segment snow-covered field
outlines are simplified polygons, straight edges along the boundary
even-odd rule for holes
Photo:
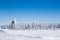
[[[26,35],[12,35],[12,34],[7,33],[1,30],[0,30],[0,40],[60,40],[60,30],[56,30],[54,31],[54,30],[49,30],[49,31],[47,31],[46,30],[44,31],[44,30],[40,31],[40,33],[36,34],[38,31],[35,31],[36,33],[35,34],[36,34],[36,36],[33,35],[31,35],[32,34],[32,32],[29,32],[30,33],[30,35],[27,34]],[[46,34],[43,33],[47,32]],[[49,33],[48,35],[47,33]],[[26,32],[26,31],[25,32]],[[24,34],[24,33],[23,34]],[[31,36],[30,36],[31,35]]]

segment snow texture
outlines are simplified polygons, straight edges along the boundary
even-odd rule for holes
[[[30,32],[29,31],[30,35],[29,34],[26,34],[26,35],[13,35],[14,33],[12,32],[13,34],[9,34],[9,33],[7,33],[1,30],[0,30],[0,40],[60,40],[60,32],[59,31],[60,31],[60,30],[56,30],[54,31],[54,30],[51,31],[50,29],[49,32],[45,30],[40,31],[41,34],[37,35],[35,32],[36,36],[33,35],[31,35],[33,31]],[[51,34],[44,34],[46,32]],[[56,35],[51,36],[52,35],[52,33]],[[21,30],[21,32],[23,31]],[[25,32],[27,32],[26,30]],[[59,33],[57,33],[58,31]],[[10,31],[9,32],[11,33]],[[24,33],[21,33],[24,34]],[[17,31],[17,32],[19,32]],[[55,32],[56,31],[56,33]],[[16,30],[15,31],[16,31]],[[50,32],[51,32],[51,33]],[[31,35],[31,36],[30,35]]]

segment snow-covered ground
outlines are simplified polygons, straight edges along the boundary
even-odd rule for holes
[[[33,31],[28,32],[30,33],[30,35],[29,34],[26,34],[26,35],[13,35],[14,34],[12,31],[13,34],[6,33],[5,31],[0,30],[0,40],[60,40],[60,30],[48,30],[48,31],[44,30],[41,31],[37,34],[38,31],[35,31],[36,33],[35,33],[36,35],[34,36],[34,35],[31,35],[33,33]],[[26,30],[24,32],[27,32]],[[23,31],[21,30],[21,32]],[[22,34],[24,34],[23,32]],[[47,33],[49,33],[48,35]],[[46,33],[46,32],[48,32]],[[16,32],[16,31],[15,31]],[[18,32],[18,31],[17,31]],[[30,35],[31,35],[31,36]]]

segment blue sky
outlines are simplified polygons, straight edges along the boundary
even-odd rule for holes
[[[60,23],[60,1],[58,0],[0,0],[0,24],[9,24],[15,17],[19,23],[32,23],[34,21],[36,23]]]

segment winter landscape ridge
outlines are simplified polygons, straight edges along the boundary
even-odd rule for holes
[[[56,39],[60,40],[60,24],[59,23],[57,24],[35,24],[34,22],[31,24],[17,24],[15,20],[13,20],[10,25],[4,25],[0,26],[0,39],[3,40],[58,40]]]
[[[20,24],[22,23],[18,24],[16,21],[16,19],[12,20],[12,22],[8,25],[0,25],[0,28],[4,29],[8,28],[6,29],[11,29],[24,30],[60,30],[60,23],[54,23],[44,24],[40,24],[42,23],[38,24],[34,23],[35,22],[28,24],[30,23],[26,24]]]

